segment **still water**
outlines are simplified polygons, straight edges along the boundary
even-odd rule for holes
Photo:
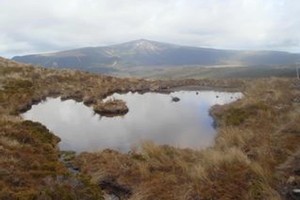
[[[130,150],[131,147],[135,147],[143,141],[153,141],[158,144],[166,144],[182,148],[190,148],[199,149],[207,147],[213,144],[214,139],[216,132],[212,126],[213,120],[209,113],[209,109],[216,104],[225,104],[234,101],[243,95],[240,93],[216,92],[212,91],[182,91],[169,94],[150,93],[142,94],[135,93],[119,94],[113,94],[111,98],[120,99],[124,100],[127,104],[129,111],[125,116],[120,117],[103,117],[93,112],[92,108],[87,107],[82,103],[78,103],[72,100],[61,101],[60,98],[47,98],[47,100],[31,107],[33,108],[22,115],[25,119],[39,122],[43,124],[54,133],[62,139],[59,145],[61,150],[73,150],[77,152],[103,150],[101,149],[109,148],[125,152]],[[173,102],[171,97],[180,97],[180,102]]]

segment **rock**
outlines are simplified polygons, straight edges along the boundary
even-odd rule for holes
[[[180,98],[176,97],[172,97],[172,101],[175,102],[181,101],[180,100]]]

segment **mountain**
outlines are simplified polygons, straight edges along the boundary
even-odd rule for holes
[[[18,56],[13,57],[13,60],[26,63],[41,65],[46,67],[67,68],[74,68],[88,71],[99,72],[105,72],[124,71],[136,68],[148,69],[163,68],[173,68],[185,66],[211,67],[214,66],[253,66],[262,65],[266,66],[279,65],[290,65],[300,61],[300,54],[296,54],[276,51],[248,51],[226,50],[207,48],[193,47],[176,45],[142,39],[110,46],[98,47],[90,47],[71,50],[52,53]]]

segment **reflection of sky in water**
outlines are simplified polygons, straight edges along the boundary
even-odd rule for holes
[[[22,115],[24,118],[29,120],[38,121],[45,125],[62,139],[59,147],[63,150],[87,151],[100,150],[106,148],[111,148],[123,151],[128,151],[132,145],[136,145],[145,140],[151,140],[159,144],[167,144],[179,147],[203,148],[212,145],[215,135],[215,131],[212,126],[213,120],[208,113],[211,106],[217,104],[225,104],[241,97],[241,93],[230,93],[206,91],[200,92],[197,96],[195,92],[185,91],[168,94],[147,93],[142,95],[135,93],[130,93],[122,95],[118,94],[112,95],[117,99],[122,99],[126,101],[129,108],[129,112],[125,116],[112,118],[102,117],[93,113],[92,109],[72,100],[62,101],[58,98],[48,98],[45,102],[32,106],[32,109]],[[175,103],[171,101],[171,96],[179,97],[180,101]]]

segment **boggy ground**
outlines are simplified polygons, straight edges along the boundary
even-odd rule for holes
[[[101,189],[111,193],[123,199],[277,199],[299,199],[294,189],[299,188],[300,182],[300,152],[299,147],[300,125],[300,82],[295,79],[279,79],[273,78],[248,81],[236,80],[200,80],[156,81],[137,79],[123,79],[69,70],[53,70],[25,65],[0,58],[0,199],[103,199]],[[59,152],[57,148],[58,138],[41,124],[23,120],[19,114],[45,98],[60,96],[64,99],[72,99],[83,102],[87,105],[95,107],[102,104],[102,99],[115,92],[137,91],[142,92],[153,91],[162,92],[178,86],[191,86],[199,88],[238,88],[244,92],[244,98],[229,105],[221,106],[216,106],[210,111],[216,120],[219,134],[213,147],[200,151],[188,149],[179,149],[168,146],[158,146],[150,142],[142,144],[142,149],[133,149],[129,154],[124,154],[111,150],[93,153],[82,153],[72,162],[80,168],[80,173],[71,173],[59,159]]]
[[[39,123],[28,121],[24,121],[18,114],[30,109],[31,105],[38,103],[47,97],[54,97],[61,96],[62,99],[72,99],[83,102],[87,105],[96,108],[103,104],[102,99],[115,92],[123,92],[134,91],[143,92],[154,91],[161,92],[173,87],[180,86],[192,85],[205,88],[209,87],[224,88],[232,88],[235,86],[243,87],[243,81],[235,80],[191,80],[169,81],[155,81],[129,78],[123,79],[70,70],[55,70],[32,66],[14,62],[6,59],[0,58],[0,199],[8,200],[13,199],[102,199],[103,195],[99,186],[103,181],[99,179],[87,170],[86,162],[79,163],[83,170],[79,173],[69,170],[62,161],[60,163],[60,153],[56,146],[60,139]],[[118,108],[124,108],[124,102],[110,101],[107,104],[112,104]],[[135,194],[132,186],[129,185],[128,193],[133,194],[128,196],[132,197]],[[107,183],[101,185],[118,184],[117,180],[110,181],[110,178]],[[112,156],[112,165],[122,161]],[[123,186],[114,191],[124,192]],[[80,159],[86,159],[89,157],[81,156]],[[139,176],[132,177],[139,181]],[[97,168],[97,174],[101,173],[99,168]],[[111,173],[111,177],[114,178],[116,174]],[[145,159],[138,154],[137,158]],[[126,157],[129,155],[116,154],[122,156]],[[120,164],[120,167],[124,166],[125,162]],[[108,150],[104,152],[114,152]],[[130,162],[135,160],[130,158]],[[98,163],[95,167],[99,167]]]
[[[295,79],[284,79],[270,78],[245,82],[244,93],[244,98],[228,105],[222,106],[216,106],[210,111],[216,120],[219,133],[213,147],[200,151],[188,149],[179,149],[168,146],[158,146],[150,142],[144,143],[141,150],[133,149],[129,154],[124,154],[111,150],[93,153],[83,153],[76,158],[76,162],[80,167],[83,174],[90,175],[92,183],[100,185],[103,189],[123,199],[137,200],[148,199],[208,199],[241,199],[245,200],[260,199],[300,199],[296,189],[300,189],[300,81]]]

